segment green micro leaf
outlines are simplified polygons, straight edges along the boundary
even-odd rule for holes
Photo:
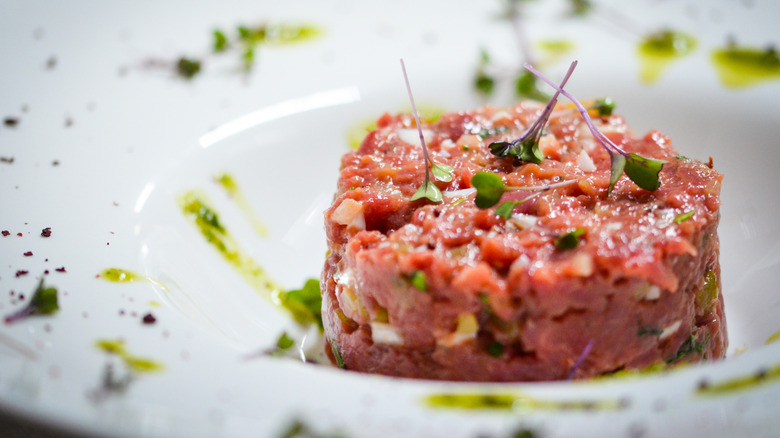
[[[558,249],[565,250],[573,249],[577,247],[579,243],[579,239],[585,232],[585,230],[578,228],[561,236],[554,241],[555,245]]]
[[[646,190],[651,191],[658,189],[660,185],[659,174],[665,161],[657,159],[645,157],[634,153],[629,153],[626,161],[624,170],[627,176],[640,187]]]
[[[443,198],[442,194],[439,188],[430,179],[426,178],[426,179],[420,187],[410,199],[410,201],[415,201],[419,199],[426,198],[432,202],[437,203],[441,202]]]
[[[439,163],[433,163],[431,169],[433,175],[435,179],[440,181],[447,182],[451,182],[454,169],[450,166],[445,164]]]
[[[176,66],[176,71],[178,75],[186,79],[191,79],[200,72],[201,68],[201,63],[199,60],[182,57],[178,59]]]
[[[495,209],[495,213],[499,216],[505,219],[510,219],[513,213],[515,207],[523,201],[506,201],[501,204]]]
[[[39,315],[50,315],[55,313],[59,310],[57,289],[53,287],[45,287],[43,279],[41,279],[30,300],[26,306],[19,310],[5,317],[4,322],[7,324],[23,319],[30,316]]]
[[[213,33],[214,40],[213,49],[214,52],[222,52],[226,49],[228,45],[228,41],[226,35],[220,30],[214,30]]]
[[[294,340],[285,332],[283,332],[278,339],[276,345],[278,349],[282,350],[286,350],[293,346],[294,344]]]
[[[539,90],[536,76],[535,76],[530,72],[526,70],[520,73],[515,82],[515,92],[520,97],[542,102],[550,100],[550,96]]]
[[[609,149],[607,149],[610,156],[611,164],[611,168],[610,179],[609,183],[608,194],[613,190],[615,185],[624,171],[626,163],[626,159],[623,155],[613,151]]]
[[[486,172],[478,172],[471,178],[471,185],[478,190],[475,201],[476,206],[481,209],[485,209],[491,207],[499,202],[503,194],[507,189],[500,177],[495,174]]]
[[[674,222],[678,224],[684,222],[692,217],[695,213],[696,212],[692,210],[681,214],[674,219]]]
[[[308,279],[301,289],[282,292],[279,296],[282,306],[286,308],[291,312],[293,317],[299,324],[306,325],[316,323],[321,330],[323,327],[321,309],[322,304],[319,280],[315,279]]]
[[[486,75],[488,74],[481,70],[477,72],[477,73],[474,79],[474,86],[477,91],[481,94],[486,96],[490,96],[493,92],[495,87],[495,80],[492,76]]]

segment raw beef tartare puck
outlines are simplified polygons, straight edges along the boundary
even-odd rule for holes
[[[660,187],[653,191],[644,190],[623,174],[610,192],[610,155],[598,145],[578,111],[559,103],[551,116],[539,143],[544,158],[538,165],[492,154],[488,144],[517,138],[538,118],[544,106],[528,101],[508,108],[486,107],[472,111],[446,114],[421,126],[432,161],[453,167],[451,182],[434,181],[443,194],[442,201],[410,200],[425,179],[425,163],[416,124],[412,115],[383,115],[359,147],[343,156],[335,199],[324,215],[329,249],[321,280],[325,334],[333,361],[349,370],[413,378],[476,381],[530,381],[593,377],[619,371],[724,357],[727,340],[720,280],[718,225],[722,176],[708,164],[680,156],[666,136],[655,130],[638,137],[618,114],[593,118],[600,131],[626,152],[666,161],[659,175]],[[495,174],[509,187],[556,186],[536,192],[513,190],[503,194],[502,202],[529,198],[504,215],[476,207],[472,177],[481,171]]]

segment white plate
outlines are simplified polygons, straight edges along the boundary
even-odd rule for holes
[[[780,85],[776,79],[736,90],[722,86],[710,56],[730,38],[754,48],[778,43],[775,21],[780,14],[778,3],[721,1],[704,4],[654,1],[600,2],[589,17],[566,16],[567,2],[523,2],[525,32],[533,42],[555,39],[574,42],[576,49],[544,69],[555,78],[574,57],[581,62],[567,88],[581,98],[610,95],[638,133],[655,127],[668,134],[682,154],[713,161],[724,175],[721,260],[730,340],[729,359],[660,375],[579,383],[476,385],[402,380],[356,374],[288,359],[251,356],[272,346],[282,331],[304,335],[286,315],[262,297],[199,234],[179,210],[177,196],[196,187],[206,194],[243,249],[284,288],[297,288],[320,272],[325,246],[321,214],[335,189],[340,155],[346,151],[350,129],[385,112],[409,109],[398,60],[404,57],[417,102],[456,111],[486,103],[470,88],[481,46],[512,70],[520,63],[510,24],[500,19],[502,2],[363,2],[346,0],[326,2],[153,3],[84,1],[64,3],[19,2],[0,6],[0,117],[18,117],[17,127],[0,124],[0,156],[13,163],[0,162],[0,228],[12,234],[0,238],[0,313],[7,315],[23,305],[42,275],[59,290],[60,312],[0,327],[0,407],[6,413],[72,432],[129,436],[281,436],[297,419],[321,435],[340,431],[348,436],[509,436],[522,429],[540,436],[775,436],[780,426],[774,403],[780,394],[780,343],[763,345],[780,327],[776,269],[780,261],[780,204],[773,199],[778,182],[777,115]],[[212,29],[261,23],[313,23],[325,33],[312,41],[295,45],[260,48],[252,73],[239,74],[239,52],[208,56]],[[667,27],[694,34],[699,45],[693,53],[672,63],[654,84],[641,83],[636,48],[642,34]],[[163,364],[163,371],[138,374],[123,390],[98,394],[107,364],[124,376],[124,362],[96,347],[97,340],[122,340],[130,353]],[[553,403],[545,405],[522,399],[505,411],[433,409],[423,402],[431,393],[502,392]],[[717,383],[763,370],[774,376],[755,388],[706,397],[697,392],[701,380]],[[254,232],[251,218],[212,179],[222,171],[235,177],[254,215],[271,230],[267,239]],[[171,62],[182,55],[207,57],[202,73],[189,82],[148,64],[149,59]],[[110,267],[133,270],[161,282],[109,283],[95,276]],[[561,409],[560,402],[618,402],[618,406]],[[508,104],[513,98],[504,88],[493,103]],[[155,324],[141,323],[146,312],[156,316]],[[49,239],[39,236],[44,227],[52,227]]]

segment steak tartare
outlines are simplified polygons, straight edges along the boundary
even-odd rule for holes
[[[600,131],[626,152],[666,161],[659,175],[660,187],[653,191],[644,190],[623,174],[610,192],[610,154],[597,144],[577,110],[560,104],[553,111],[539,144],[544,158],[538,165],[492,155],[488,144],[517,138],[538,118],[544,106],[530,101],[508,108],[486,107],[471,111],[447,114],[421,127],[432,161],[452,167],[451,182],[434,181],[443,194],[442,202],[411,198],[427,177],[420,140],[413,115],[383,115],[359,147],[343,156],[335,199],[324,215],[329,249],[321,279],[324,331],[333,360],[348,370],[414,378],[473,381],[534,381],[593,377],[618,371],[724,357],[727,338],[720,281],[718,225],[722,176],[711,165],[680,156],[666,136],[656,130],[637,137],[618,114],[593,118]],[[502,201],[527,199],[507,215],[476,207],[472,177],[481,171],[496,174],[508,187],[552,186],[534,196],[520,190],[505,192]]]

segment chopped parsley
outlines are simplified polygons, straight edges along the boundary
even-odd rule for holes
[[[585,230],[580,228],[576,229],[566,233],[557,238],[554,242],[555,246],[559,249],[564,250],[574,249],[578,246],[581,236],[585,234]]]
[[[678,361],[684,357],[690,354],[702,353],[708,343],[709,339],[707,336],[702,342],[698,342],[692,333],[689,338],[682,344],[675,356],[666,360],[666,364],[671,364]]]
[[[200,60],[183,57],[178,59],[176,66],[176,70],[177,74],[183,78],[187,79],[191,79],[198,74],[201,70],[201,62]]]
[[[690,211],[681,214],[677,216],[674,220],[675,223],[680,224],[686,221],[691,218],[695,213],[694,209]]]
[[[428,291],[426,276],[424,272],[418,270],[413,273],[410,277],[410,282],[413,287],[418,290],[424,292]]]

